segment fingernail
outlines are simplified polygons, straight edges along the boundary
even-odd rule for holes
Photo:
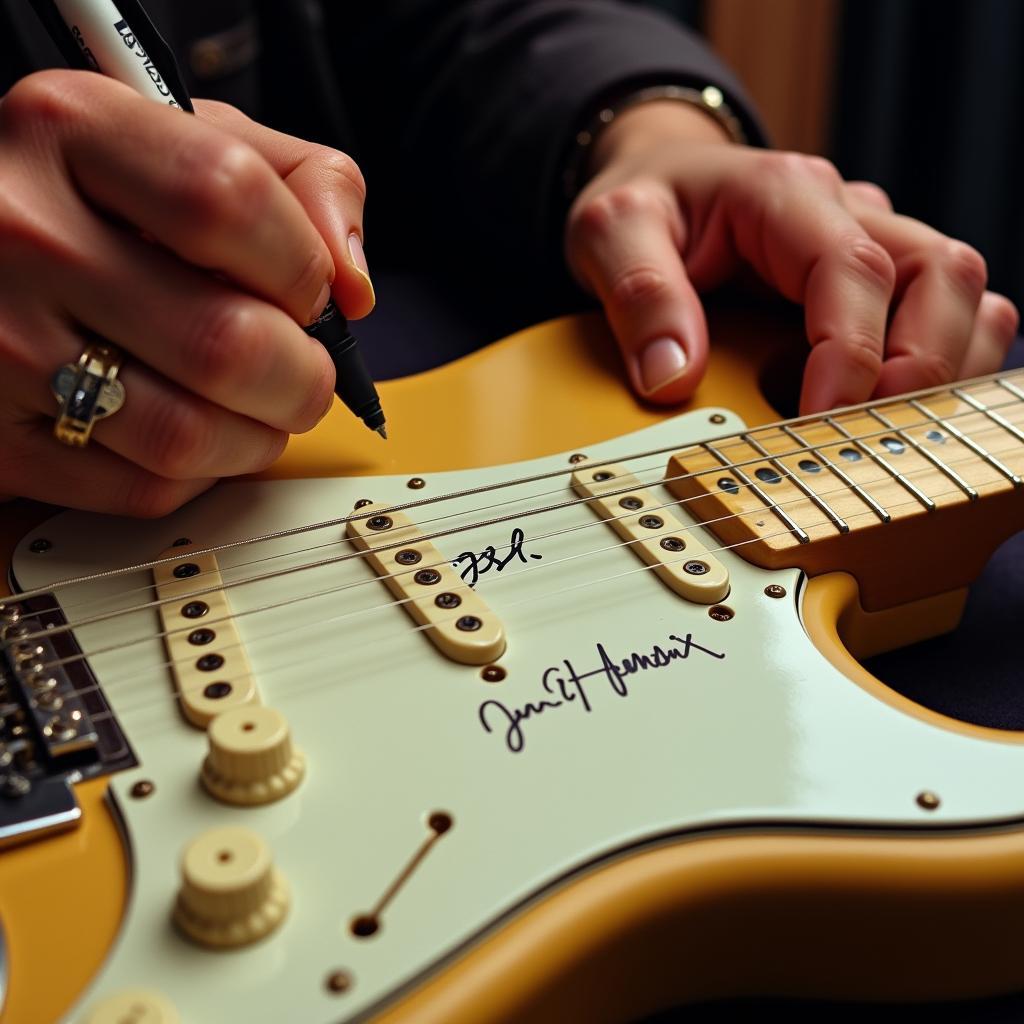
[[[375,296],[373,292],[373,286],[369,276],[368,267],[362,243],[357,233],[351,233],[348,238],[348,245],[350,254],[354,268],[362,275],[370,289],[375,301]]]
[[[331,291],[330,284],[325,282],[320,291],[311,313],[307,319],[307,324],[313,324],[320,316],[327,304],[331,296]]]
[[[686,353],[680,343],[673,338],[665,337],[650,342],[641,352],[638,359],[641,388],[644,394],[650,394],[679,377],[685,370],[687,363]]]

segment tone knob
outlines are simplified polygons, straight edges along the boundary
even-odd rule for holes
[[[304,755],[293,747],[289,727],[284,717],[274,709],[260,706],[240,706],[225,711],[214,718],[208,727],[209,752],[203,764],[201,776],[205,788],[219,800],[236,805],[251,805],[267,803],[281,798],[296,788],[304,777],[305,763]]]
[[[118,992],[101,1000],[94,1005],[84,1020],[83,1024],[180,1024],[180,1018],[173,1005],[160,992],[144,989],[131,989]]]
[[[202,945],[224,948],[247,945],[265,936],[281,924],[288,910],[289,898],[287,883],[274,866],[269,848],[262,838],[250,830],[238,827],[224,827],[207,831],[193,840],[185,850],[182,860],[182,881],[174,911],[174,921],[186,935]]]

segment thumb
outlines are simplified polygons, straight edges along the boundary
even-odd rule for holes
[[[682,402],[692,394],[706,370],[708,343],[707,326],[700,300],[684,269],[677,239],[683,233],[676,204],[634,183],[588,198],[585,193],[571,211],[567,234],[567,257],[576,276],[599,297],[621,350],[631,386],[642,399],[661,404]]]
[[[273,130],[252,120],[230,105],[211,101],[196,101],[196,111],[203,119],[249,144],[268,162],[297,198],[328,247],[336,268],[332,291],[343,314],[351,318],[362,318],[373,309],[375,298],[363,250],[363,209],[365,198],[365,184],[357,164],[344,153]]]

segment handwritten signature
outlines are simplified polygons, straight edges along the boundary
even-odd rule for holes
[[[492,544],[478,554],[470,551],[463,552],[453,560],[453,567],[458,568],[461,563],[467,563],[460,573],[461,578],[472,586],[476,584],[480,576],[492,570],[500,572],[516,559],[523,563],[528,563],[529,559],[540,560],[543,556],[537,553],[527,554],[524,550],[525,536],[521,528],[515,528],[512,532],[507,554],[500,557]]]
[[[727,656],[698,644],[689,632],[683,638],[671,633],[668,639],[676,643],[672,646],[655,645],[649,653],[631,652],[620,660],[611,658],[602,643],[595,644],[601,667],[580,674],[567,658],[560,665],[545,669],[541,679],[541,687],[550,697],[511,707],[496,699],[485,700],[478,709],[479,722],[488,734],[494,731],[493,718],[505,729],[505,740],[508,750],[513,753],[521,752],[525,743],[523,723],[548,711],[578,703],[588,714],[592,709],[584,681],[599,676],[604,677],[614,693],[622,698],[629,697],[628,678],[641,673],[667,667],[677,660],[687,659],[693,651],[721,660]]]

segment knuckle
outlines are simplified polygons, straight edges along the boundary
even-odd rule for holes
[[[979,311],[979,318],[984,318],[985,322],[997,335],[1002,340],[1009,342],[1016,336],[1020,325],[1020,314],[1015,304],[1003,295],[992,293],[988,293]]]
[[[621,219],[660,215],[666,211],[666,202],[657,190],[642,182],[631,182],[618,185],[606,191],[590,197],[579,206],[575,214],[574,221],[579,231],[588,236],[602,236],[614,233]]]
[[[81,90],[89,84],[82,81],[85,76],[63,70],[36,72],[21,79],[6,93],[0,106],[0,122],[5,130],[15,132],[25,130],[35,133],[40,131],[69,125],[80,120],[81,108]]]
[[[857,237],[840,243],[839,250],[843,264],[850,273],[887,293],[891,293],[895,287],[896,271],[894,262],[889,254],[880,244],[866,237]]]
[[[189,225],[224,227],[239,231],[256,222],[264,212],[272,187],[272,176],[259,155],[244,143],[219,134],[210,136],[200,143],[190,139],[179,160],[178,197]]]
[[[193,379],[205,389],[218,394],[240,386],[239,376],[250,378],[258,377],[265,369],[266,330],[258,313],[245,302],[227,301],[216,304],[201,317],[193,331],[184,356],[185,362]]]
[[[958,286],[969,294],[981,295],[987,282],[988,272],[986,261],[978,251],[965,243],[954,240],[945,240],[938,245],[935,259],[943,274],[955,282]]]
[[[892,206],[891,198],[885,189],[873,182],[864,181],[846,183],[847,190],[862,199],[876,206],[891,210]]]
[[[626,270],[611,282],[609,290],[609,299],[612,304],[626,307],[657,302],[663,299],[669,294],[670,288],[667,278],[660,270],[650,266],[637,266]]]
[[[156,404],[152,409],[146,435],[150,468],[164,478],[175,480],[193,479],[201,476],[213,443],[213,431],[206,417],[191,402],[167,401]]]
[[[958,377],[959,365],[955,365],[945,353],[932,349],[928,349],[917,353],[914,359],[919,379],[924,387],[936,386],[948,383]]]
[[[877,336],[869,332],[861,330],[854,330],[844,333],[843,338],[849,359],[853,362],[855,369],[877,378],[881,370],[883,361],[882,346]]]
[[[329,255],[323,247],[317,247],[299,267],[288,291],[288,295],[303,296],[317,296],[324,283],[330,279],[331,267]]]
[[[323,146],[316,155],[321,168],[321,174],[330,186],[336,189],[353,192],[361,203],[366,201],[366,184],[362,173],[356,162],[346,154]]]

